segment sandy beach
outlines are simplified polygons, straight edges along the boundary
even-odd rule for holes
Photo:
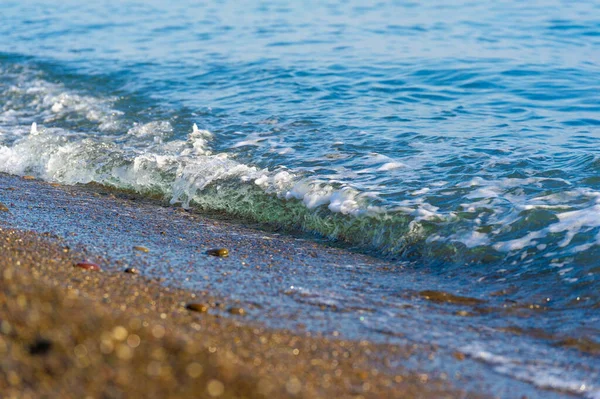
[[[74,248],[50,231],[24,231],[4,226],[0,231],[1,250],[0,267],[0,388],[6,398],[70,397],[111,398],[138,397],[172,398],[185,397],[393,397],[412,398],[473,397],[438,377],[407,371],[396,365],[414,354],[415,348],[342,339],[309,332],[267,328],[244,314],[252,305],[214,295],[208,290],[187,290],[166,286],[158,279],[125,272],[125,264],[116,264],[108,257],[96,256],[95,261],[103,270],[85,270],[75,265],[93,256],[93,251],[82,246]],[[48,184],[2,175],[3,193],[20,191],[61,190]],[[3,225],[8,224],[18,205],[7,201],[2,216]],[[196,311],[188,308],[196,303]]]
[[[600,23],[600,2],[387,1],[347,0],[153,1],[7,0],[0,8],[0,398],[132,398],[207,397],[401,398],[600,399]]]

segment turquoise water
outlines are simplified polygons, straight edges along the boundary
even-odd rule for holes
[[[507,300],[545,304],[552,310],[523,321],[525,327],[596,342],[600,340],[599,292],[600,224],[600,3],[543,0],[538,2],[365,2],[225,1],[206,6],[189,1],[104,2],[84,5],[77,2],[3,1],[0,12],[0,172],[28,174],[68,184],[95,182],[167,198],[172,204],[225,212],[240,219],[327,237],[381,257],[408,263],[415,269],[472,287],[473,297],[507,289]],[[586,364],[590,371],[573,371],[572,380],[562,385],[551,379],[540,384],[598,398],[598,358],[573,352],[555,374]]]

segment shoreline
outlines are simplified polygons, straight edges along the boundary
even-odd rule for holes
[[[0,228],[3,256],[0,264],[2,287],[0,305],[1,328],[0,333],[0,386],[8,397],[40,397],[47,395],[126,397],[188,397],[193,394],[211,397],[394,397],[451,398],[471,396],[427,375],[403,371],[394,374],[386,364],[390,364],[389,355],[396,359],[411,356],[410,349],[398,346],[333,339],[307,333],[302,334],[266,328],[244,322],[242,318],[224,318],[214,314],[193,312],[185,308],[185,304],[201,302],[214,305],[215,298],[200,297],[189,291],[167,287],[138,275],[88,271],[73,267],[83,256],[77,251],[67,251],[58,241],[30,232]]]
[[[44,397],[191,397],[374,397],[462,398],[483,396],[458,389],[442,374],[413,372],[401,366],[412,357],[435,356],[436,347],[400,345],[342,338],[337,334],[324,334],[301,327],[313,321],[291,317],[282,321],[283,328],[264,325],[261,312],[275,319],[278,314],[238,295],[241,288],[227,296],[212,287],[220,280],[227,280],[227,273],[258,273],[262,267],[271,270],[281,267],[284,273],[292,265],[306,269],[321,263],[354,260],[373,263],[368,257],[289,237],[282,237],[198,215],[141,203],[124,198],[2,174],[1,200],[9,210],[0,213],[0,284],[0,388],[9,398]],[[195,265],[186,271],[173,270],[168,260],[179,255],[157,253],[157,248],[181,245]],[[197,242],[214,247],[229,245],[236,253],[225,259],[204,255],[205,247],[197,248]],[[108,244],[99,241],[111,233],[129,250],[103,251]],[[181,276],[198,273],[197,268],[202,268],[205,283],[186,286]],[[89,258],[104,271],[88,271],[72,266]],[[187,218],[196,228],[194,240],[183,240]],[[207,307],[207,312],[194,312],[186,308],[191,302]],[[141,275],[123,273],[126,266],[140,269]],[[174,281],[163,281],[167,269],[175,273]],[[130,248],[148,244],[151,254]],[[161,234],[161,223],[172,227],[168,234]],[[56,231],[55,226],[67,225],[64,230]]]

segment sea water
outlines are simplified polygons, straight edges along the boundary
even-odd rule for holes
[[[466,287],[471,298],[502,297],[498,306],[524,305],[531,313],[493,313],[482,325],[517,330],[517,352],[474,343],[460,348],[496,371],[539,386],[589,397],[600,397],[600,9],[595,1],[480,2],[342,1],[223,1],[206,4],[189,1],[113,1],[99,2],[3,1],[0,5],[0,171],[69,184],[92,182],[166,199],[173,205],[223,213],[235,218],[334,241],[448,282],[448,287]],[[392,302],[381,301],[382,317],[363,322],[368,329],[390,333],[409,328],[394,315]],[[400,274],[390,273],[388,286],[375,294],[389,293]],[[300,295],[325,295],[292,286]]]

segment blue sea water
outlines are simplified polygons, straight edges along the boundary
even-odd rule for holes
[[[206,4],[191,1],[153,2],[4,1],[0,5],[0,171],[70,184],[94,182],[166,198],[174,204],[227,213],[240,219],[326,237],[381,257],[408,263],[412,268],[466,285],[478,282],[473,297],[505,290],[507,301],[545,305],[549,311],[515,324],[591,345],[585,354],[567,348],[548,374],[520,359],[509,367],[503,358],[473,348],[474,355],[524,381],[589,397],[600,397],[598,351],[600,326],[600,3],[593,1],[431,1],[423,3],[407,1],[223,1]]]

